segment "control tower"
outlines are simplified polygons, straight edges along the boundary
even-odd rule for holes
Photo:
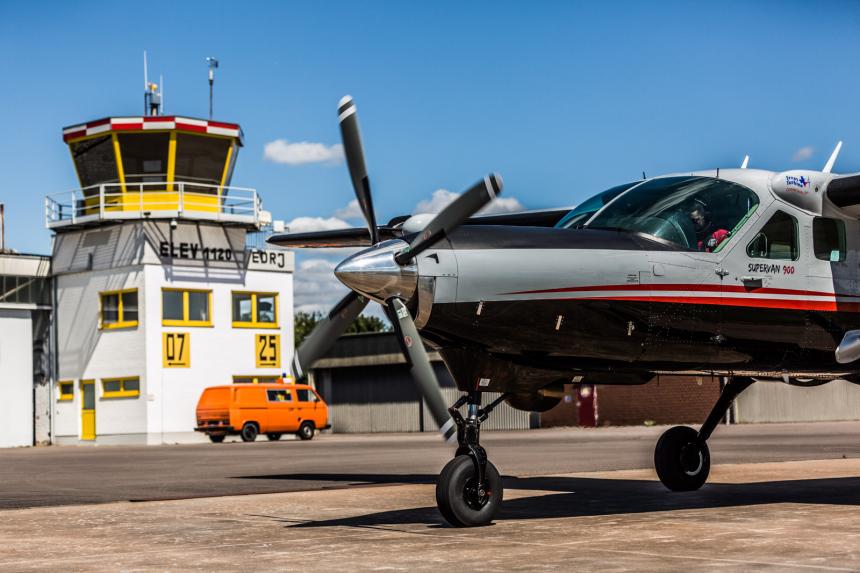
[[[250,248],[247,237],[271,227],[271,217],[254,188],[232,186],[232,175],[244,137],[238,124],[179,116],[148,115],[140,117],[108,117],[63,128],[63,139],[70,151],[80,187],[45,198],[46,226],[54,232],[52,270],[55,281],[57,382],[54,394],[54,442],[157,443],[201,440],[203,435],[194,433],[196,403],[204,387],[222,384],[273,381],[280,378],[293,353],[293,253]]]

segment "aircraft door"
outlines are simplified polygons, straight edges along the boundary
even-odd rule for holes
[[[805,268],[808,262],[801,240],[801,222],[805,216],[782,204],[774,203],[756,219],[738,239],[731,242],[731,247],[720,265],[723,274],[721,344],[720,362],[727,364],[742,364],[753,368],[786,369],[802,361],[807,340],[808,303]]]
[[[858,255],[860,231],[860,223],[854,220],[847,220],[825,217],[812,217],[803,225],[802,240],[811,246],[806,267],[806,288],[811,292],[823,294],[833,293],[836,297],[809,296],[817,302],[808,309],[807,351],[817,355],[812,360],[823,365],[833,361],[835,348],[846,331],[857,327],[853,324],[845,324],[841,318],[846,315],[832,312],[840,310],[840,306],[850,305],[860,289],[858,282],[858,271],[860,264]]]
[[[650,311],[646,346],[643,356],[646,361],[667,362],[685,365],[691,368],[704,367],[715,359],[719,351],[720,297],[721,279],[718,273],[718,256],[712,253],[651,252],[649,256],[651,272],[642,274],[641,280],[649,284]]]

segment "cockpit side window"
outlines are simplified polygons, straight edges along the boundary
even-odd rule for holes
[[[586,223],[588,219],[613,199],[622,193],[641,182],[637,181],[616,186],[602,192],[589,198],[564,216],[555,226],[557,228],[580,228]]]
[[[777,211],[761,229],[747,246],[747,255],[754,258],[763,258],[781,260],[797,260],[799,251],[798,238],[798,229],[797,220],[792,216],[782,211]]]
[[[660,178],[643,183],[620,196],[586,224],[588,229],[605,229],[638,233],[659,241],[676,245],[686,249],[705,252],[718,252],[746,221],[759,204],[759,198],[753,191],[739,184],[720,179],[690,176]]]

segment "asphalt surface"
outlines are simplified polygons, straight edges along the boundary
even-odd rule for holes
[[[433,434],[404,434],[400,435],[321,435],[309,442],[296,441],[152,446],[43,447],[0,451],[0,509],[55,506],[130,501],[147,501],[351,488],[358,486],[435,483],[437,474],[454,451]],[[511,479],[597,471],[651,468],[654,444],[664,428],[629,428],[563,429],[483,433],[482,441],[501,473]],[[860,422],[721,426],[710,441],[712,464],[729,464],[853,458],[860,458]]]

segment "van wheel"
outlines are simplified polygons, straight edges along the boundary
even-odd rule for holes
[[[259,432],[256,424],[251,422],[244,423],[241,433],[241,437],[242,441],[247,442],[253,442],[257,437]]]
[[[306,421],[301,424],[297,433],[298,437],[302,440],[310,440],[314,437],[315,429],[313,423]]]
[[[209,434],[209,438],[212,443],[221,443],[225,440],[225,435],[223,434]]]
[[[279,441],[282,435],[281,433],[267,433],[266,435],[268,440],[271,441]]]

